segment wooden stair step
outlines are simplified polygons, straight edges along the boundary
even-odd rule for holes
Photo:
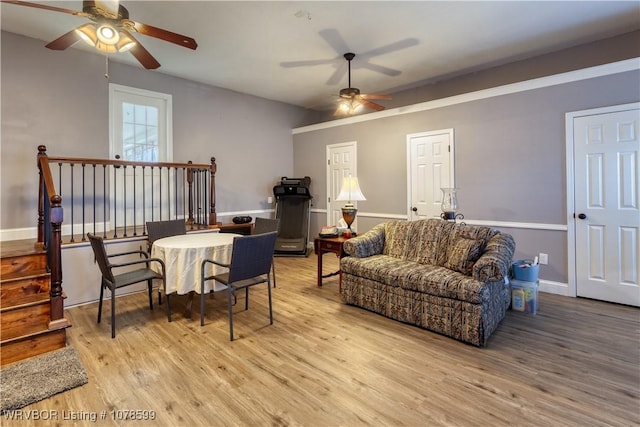
[[[17,337],[4,341],[0,345],[0,366],[15,362],[62,348],[66,346],[66,328],[60,329],[46,330]]]
[[[25,296],[21,304],[0,309],[0,338],[2,341],[21,336],[32,334],[41,331],[48,330],[50,319],[50,300],[48,294],[36,294]]]
[[[51,275],[47,268],[47,253],[42,248],[36,247],[34,239],[24,241],[0,242],[0,365],[4,365],[62,348],[66,346],[66,328],[71,326],[66,318],[51,320]]]
[[[31,295],[44,294],[49,294],[50,290],[50,273],[45,270],[37,270],[28,275],[17,274],[15,273],[2,277],[0,281],[0,308],[4,308],[20,304],[24,302],[24,298]]]
[[[47,265],[46,253],[42,253],[33,253],[24,255],[8,256],[3,256],[0,260],[0,277],[4,277],[7,275],[22,273],[28,274],[32,271],[46,269]]]
[[[50,272],[45,268],[40,269],[35,269],[23,272],[14,272],[3,274],[0,278],[0,284],[8,283],[14,281],[24,279],[36,278],[43,277],[50,277]]]

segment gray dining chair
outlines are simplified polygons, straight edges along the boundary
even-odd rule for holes
[[[186,234],[186,225],[185,221],[181,219],[175,220],[153,221],[146,222],[148,237],[148,248],[150,251],[154,241],[162,238],[177,235],[182,235]]]
[[[152,221],[146,222],[148,240],[147,249],[150,254],[154,242],[160,238],[169,237],[177,235],[186,235],[186,224],[184,220],[180,219],[174,220]],[[158,301],[160,305],[162,301],[160,289],[158,289]]]
[[[165,265],[163,261],[157,258],[150,258],[146,252],[142,251],[132,251],[107,254],[103,238],[87,232],[87,236],[91,244],[95,258],[102,275],[101,281],[99,302],[97,323],[101,323],[102,308],[103,298],[105,289],[109,289],[111,293],[111,326],[112,338],[115,338],[115,293],[117,289],[134,284],[146,281],[148,289],[150,310],[153,310],[152,291],[152,285],[153,279],[161,279],[164,287],[166,278]],[[116,263],[110,261],[113,258],[118,257],[136,255],[143,258],[137,258],[131,261],[120,262]],[[142,268],[131,270],[118,274],[114,274],[114,270],[123,267],[135,266],[133,265],[144,264]],[[149,267],[151,262],[156,262],[160,264],[161,268],[161,273],[156,272]],[[169,296],[167,295],[166,308],[169,323],[171,321],[171,314],[169,300]]]
[[[279,219],[272,219],[257,217],[255,220],[253,231],[253,234],[261,234],[275,231],[278,232],[279,223]],[[273,285],[274,289],[276,287],[275,260],[272,263]]]
[[[270,324],[273,324],[272,299],[271,292],[270,275],[275,247],[277,232],[270,232],[261,234],[236,237],[233,242],[232,254],[230,263],[223,263],[216,260],[204,260],[201,265],[201,278],[200,301],[201,326],[204,326],[205,306],[205,297],[204,286],[206,281],[215,280],[227,286],[227,299],[230,334],[230,340],[234,341],[233,324],[233,306],[234,292],[245,288],[245,310],[248,310],[249,302],[249,288],[262,283],[267,283],[269,314]],[[225,268],[227,272],[205,276],[207,264],[212,264]]]

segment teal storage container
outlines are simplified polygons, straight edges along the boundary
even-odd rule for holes
[[[512,265],[512,273],[514,279],[529,282],[534,282],[538,281],[539,264],[533,265],[533,261],[529,260],[515,260]]]

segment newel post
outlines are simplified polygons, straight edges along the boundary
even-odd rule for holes
[[[45,196],[45,180],[42,169],[41,164],[42,161],[46,161],[46,145],[38,145],[37,166],[39,174],[38,195],[38,206],[37,229],[37,235],[36,248],[44,248],[44,236]]]
[[[209,225],[217,225],[216,203],[215,182],[215,176],[217,169],[216,161],[215,157],[211,157],[210,176],[210,206],[209,221]]]
[[[187,170],[188,195],[188,216],[187,225],[192,226],[194,223],[193,210],[194,212],[193,189],[193,171],[191,167],[188,167]],[[190,165],[194,163],[191,161],[186,162]]]
[[[60,323],[68,323],[64,316],[64,310],[62,284],[62,271],[61,248],[62,237],[61,234],[61,225],[63,221],[63,217],[62,198],[58,195],[52,195],[50,202],[50,219],[52,230],[49,255],[50,254],[49,264],[51,272],[50,306],[51,310],[50,317],[51,321],[49,327],[51,329],[57,329]]]

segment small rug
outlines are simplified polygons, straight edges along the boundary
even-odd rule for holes
[[[74,348],[66,347],[6,366],[0,370],[0,412],[4,413],[11,410],[15,410],[73,388],[86,384],[88,380],[87,373]]]

